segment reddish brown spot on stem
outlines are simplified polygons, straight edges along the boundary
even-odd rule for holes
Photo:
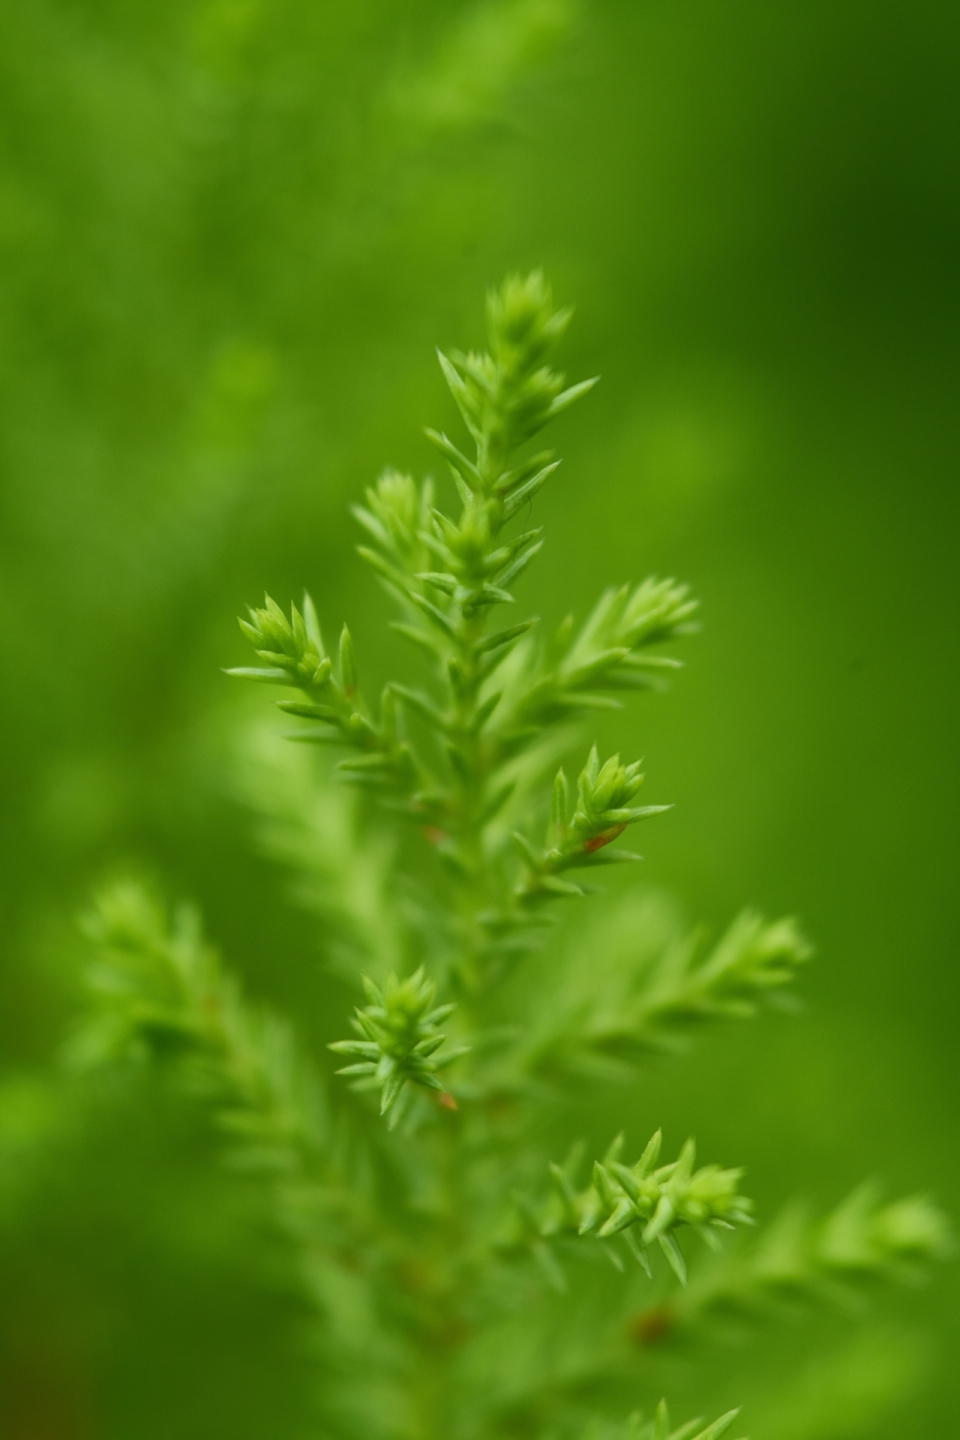
[[[606,830],[591,839],[584,842],[583,850],[589,853],[594,853],[619,837],[626,828],[626,823],[621,823]]]
[[[448,833],[438,826],[428,825],[421,826],[421,832],[426,840],[430,843],[436,846],[442,845],[450,839]]]
[[[437,1103],[447,1109],[453,1111],[457,1111],[458,1107],[454,1097],[448,1092],[441,1091],[437,1095]]]
[[[675,1323],[675,1314],[668,1305],[652,1306],[629,1319],[626,1328],[630,1339],[636,1344],[643,1347],[655,1345],[669,1334]]]

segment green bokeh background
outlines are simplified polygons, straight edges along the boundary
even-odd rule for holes
[[[40,0],[4,9],[0,67],[0,363],[3,955],[0,1054],[7,1076],[29,1074],[53,1057],[74,1004],[72,918],[100,876],[131,860],[202,904],[211,931],[258,995],[304,1010],[316,941],[308,921],[284,908],[282,880],[258,856],[225,779],[230,738],[251,708],[218,671],[244,658],[233,615],[266,588],[282,602],[309,586],[328,629],[349,616],[370,673],[394,665],[381,602],[353,553],[348,505],[387,461],[422,472],[432,464],[421,423],[455,424],[431,347],[480,342],[482,291],[507,271],[541,264],[578,314],[563,356],[573,378],[601,371],[604,383],[557,431],[566,464],[538,507],[549,544],[523,595],[548,619],[585,610],[600,587],[656,571],[688,580],[703,600],[704,628],[672,693],[630,711],[625,728],[647,758],[650,795],[677,808],[644,836],[648,875],[717,926],[745,901],[801,915],[819,953],[803,984],[809,1013],[711,1039],[691,1066],[650,1076],[651,1098],[674,1135],[693,1123],[709,1152],[743,1159],[763,1208],[799,1189],[826,1203],[872,1172],[898,1190],[927,1189],[960,1214],[957,1030],[957,526],[960,198],[960,11],[946,3],[762,0],[499,0],[486,3],[274,0]],[[202,1136],[175,1112],[82,1139],[4,1253],[0,1418],[10,1440],[302,1435],[310,1372],[281,1258],[238,1260],[256,1202],[207,1173]],[[771,1351],[749,1423],[757,1440],[951,1434],[960,1410],[957,1274],[948,1269],[927,1292],[881,1301],[861,1339],[829,1338],[830,1367],[805,1372],[796,1332]],[[763,1407],[776,1379],[793,1399],[776,1426]]]

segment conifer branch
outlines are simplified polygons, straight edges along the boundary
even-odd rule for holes
[[[398,897],[397,848],[393,834],[383,826],[372,832],[363,822],[363,794],[340,783],[323,762],[327,755],[302,747],[285,745],[258,725],[246,734],[235,758],[234,795],[255,817],[256,849],[289,873],[288,893],[294,902],[320,921],[324,962],[354,986],[360,973],[371,973],[376,980],[405,967],[408,947],[408,914]]]
[[[812,951],[793,919],[769,922],[752,910],[740,914],[712,949],[705,948],[701,932],[675,933],[652,948],[647,937],[657,922],[654,906],[627,901],[613,916],[613,926],[602,915],[579,931],[564,957],[549,959],[549,980],[541,978],[539,1002],[529,1025],[512,1050],[494,1058],[483,1077],[489,1093],[519,1093],[533,1083],[624,1081],[635,1075],[636,1066],[654,1052],[680,1053],[703,1025],[752,1018],[765,1006],[792,1007],[791,985]],[[590,955],[589,969],[583,965],[583,955]]]
[[[393,1108],[407,1083],[438,1091],[442,1103],[456,1109],[455,1103],[436,1075],[470,1048],[462,1045],[438,1054],[447,1039],[437,1026],[456,1008],[451,1004],[435,1007],[436,985],[426,979],[422,968],[402,982],[391,974],[382,989],[364,976],[364,986],[370,1005],[357,1009],[353,1026],[360,1039],[335,1042],[328,1047],[338,1054],[357,1057],[357,1061],[336,1073],[355,1078],[356,1088],[378,1087],[381,1092],[381,1115],[393,1109],[392,1123],[399,1112]]]
[[[589,1186],[579,1192],[575,1186],[580,1152],[576,1148],[563,1166],[550,1164],[553,1192],[539,1209],[526,1204],[520,1206],[527,1221],[527,1239],[534,1241],[576,1235],[608,1240],[622,1234],[633,1254],[649,1276],[652,1272],[648,1248],[656,1241],[681,1284],[686,1285],[687,1268],[675,1234],[684,1226],[691,1227],[712,1249],[717,1247],[717,1230],[731,1230],[738,1225],[753,1224],[751,1200],[739,1193],[740,1169],[723,1169],[713,1164],[695,1170],[696,1147],[692,1138],[684,1144],[677,1161],[658,1167],[662,1138],[658,1129],[633,1167],[621,1163],[624,1135],[617,1135],[602,1161],[595,1161]]]
[[[266,667],[238,667],[225,672],[231,676],[299,689],[304,699],[277,701],[278,707],[287,714],[316,723],[288,732],[290,738],[303,742],[344,745],[358,753],[340,764],[346,778],[392,796],[415,797],[434,788],[427,772],[416,758],[399,725],[393,694],[388,690],[382,695],[379,717],[374,719],[359,690],[353,640],[345,624],[341,634],[337,669],[325,651],[312,600],[305,593],[302,613],[292,605],[289,619],[268,595],[263,608],[249,610],[250,620],[238,622]]]
[[[628,851],[607,849],[631,824],[667,810],[669,806],[636,806],[631,803],[645,780],[638,761],[624,768],[616,755],[608,759],[601,768],[595,745],[578,780],[577,804],[571,817],[566,777],[562,768],[557,774],[554,785],[552,813],[544,850],[538,854],[519,833],[515,837],[526,871],[516,893],[522,903],[529,904],[551,896],[584,894],[582,887],[559,878],[568,869],[592,867],[641,858]]]
[[[638,1314],[628,1323],[631,1334],[642,1344],[654,1343],[678,1329],[686,1329],[726,1317],[756,1318],[790,1305],[847,1305],[869,1282],[913,1280],[928,1264],[949,1258],[955,1245],[946,1215],[921,1194],[884,1204],[878,1187],[871,1182],[856,1188],[839,1206],[817,1219],[806,1206],[794,1202],[750,1242],[728,1251],[697,1275],[685,1291]]]
[[[496,737],[499,754],[504,757],[517,752],[545,727],[586,717],[596,708],[619,707],[616,692],[661,688],[680,663],[674,657],[647,653],[655,647],[695,632],[697,604],[686,587],[669,580],[650,579],[637,586],[606,590],[579,632],[575,632],[572,615],[562,623],[546,653],[528,656],[504,705]]]
[[[473,460],[442,432],[426,432],[449,466],[462,504],[456,520],[434,507],[432,487],[388,470],[354,513],[372,543],[360,552],[399,601],[405,615],[395,628],[433,661],[432,691],[393,681],[385,690],[377,720],[358,694],[349,631],[344,631],[339,672],[325,655],[313,607],[306,599],[302,615],[293,607],[289,621],[271,600],[240,625],[267,667],[229,673],[300,688],[304,701],[280,701],[281,709],[318,724],[294,733],[294,739],[349,745],[358,753],[340,764],[350,778],[404,804],[450,868],[460,889],[456,923],[465,952],[461,972],[471,986],[481,983],[490,958],[506,951],[524,924],[519,910],[537,897],[579,891],[561,873],[571,867],[628,858],[623,852],[599,853],[609,841],[595,820],[602,810],[624,811],[639,777],[635,766],[619,777],[619,801],[584,812],[585,789],[568,837],[534,860],[513,896],[501,861],[492,858],[486,834],[516,786],[504,767],[537,740],[544,725],[577,718],[603,702],[595,691],[651,684],[672,662],[645,655],[646,647],[689,630],[693,607],[686,592],[666,581],[607,593],[576,639],[568,625],[546,669],[533,667],[534,683],[497,713],[505,694],[497,676],[521,653],[534,618],[493,629],[489,619],[496,606],[515,602],[509,588],[542,548],[539,528],[509,535],[503,530],[557,469],[550,451],[518,456],[515,452],[592,387],[593,380],[569,387],[547,362],[569,323],[570,312],[556,310],[541,274],[523,280],[513,277],[488,297],[489,354],[440,354],[441,368],[476,449]],[[412,748],[402,717],[425,731],[434,760],[429,763]],[[617,761],[589,783],[608,786]],[[655,812],[648,807],[630,814],[630,821]],[[607,830],[629,821],[613,818]]]
[[[298,1049],[290,1027],[273,1014],[249,1006],[235,980],[225,972],[215,951],[204,942],[196,912],[183,906],[168,925],[162,909],[141,886],[127,882],[102,892],[83,925],[98,954],[87,976],[94,1008],[70,1044],[71,1061],[85,1068],[126,1060],[168,1056],[184,1066],[192,1082],[210,1097],[218,1126],[229,1138],[229,1154],[247,1167],[288,1174],[304,1172],[322,1156],[325,1143],[325,1108],[319,1083]]]
[[[750,1018],[764,1002],[782,1001],[800,966],[808,961],[813,951],[792,917],[770,922],[749,909],[736,918],[714,948],[700,961],[701,938],[696,932],[670,948],[648,976],[632,1018],[632,1034],[649,1037],[648,1043],[669,1044],[672,1032],[710,1020]],[[616,1031],[607,1029],[606,1044],[616,1044]]]
[[[426,432],[451,474],[459,505],[445,514],[430,485],[387,470],[354,513],[365,534],[360,553],[400,608],[394,629],[429,661],[425,681],[391,680],[374,709],[362,695],[351,632],[344,626],[336,656],[327,655],[310,597],[286,614],[270,598],[240,624],[260,663],[228,673],[296,691],[279,709],[305,723],[292,738],[341,749],[340,771],[381,805],[375,880],[366,891],[336,896],[349,867],[362,867],[359,796],[348,844],[330,845],[331,816],[282,805],[272,843],[308,880],[328,933],[351,932],[350,966],[371,972],[350,1038],[332,1043],[352,1088],[377,1092],[381,1116],[364,1185],[343,1181],[318,1085],[288,1026],[249,1005],[185,911],[172,923],[136,888],[109,892],[87,927],[101,954],[92,976],[97,1012],[73,1050],[89,1064],[168,1055],[206,1096],[235,1157],[271,1176],[291,1217],[296,1183],[312,1197],[296,1237],[320,1272],[345,1236],[352,1247],[324,1313],[356,1325],[346,1346],[357,1388],[375,1372],[407,1383],[412,1400],[395,1433],[432,1435],[447,1425],[500,1434],[505,1407],[482,1344],[485,1324],[516,1301],[527,1267],[506,1265],[505,1249],[532,1254],[555,1281],[564,1253],[609,1255],[620,1268],[627,1249],[650,1275],[655,1245],[682,1286],[688,1273],[678,1237],[691,1229],[713,1249],[721,1232],[754,1223],[738,1169],[696,1165],[693,1141],[661,1166],[659,1131],[633,1166],[622,1164],[620,1136],[583,1184],[576,1151],[550,1170],[553,1189],[539,1201],[517,1196],[515,1233],[498,1243],[508,1195],[546,1163],[535,1138],[562,1082],[619,1079],[648,1049],[671,1048],[699,1023],[746,1017],[784,995],[810,950],[794,922],[743,913],[712,950],[695,934],[653,944],[643,923],[623,925],[618,950],[585,925],[568,955],[535,951],[553,915],[548,900],[586,893],[585,872],[640,857],[616,844],[628,827],[667,808],[638,804],[642,765],[590,751],[572,797],[561,768],[545,833],[546,796],[537,794],[552,742],[551,769],[595,711],[619,707],[623,693],[659,687],[679,663],[660,651],[695,628],[695,601],[671,579],[607,588],[579,632],[569,618],[546,644],[534,616],[499,615],[544,544],[540,528],[522,518],[559,463],[530,443],[596,383],[568,384],[551,362],[569,321],[539,274],[509,281],[487,298],[488,352],[439,354],[440,366],[470,439]],[[923,1199],[885,1206],[864,1190],[822,1222],[793,1216],[697,1275],[684,1293],[649,1308],[663,1331],[732,1309],[757,1309],[775,1295],[811,1296],[941,1256],[948,1248],[944,1218]],[[720,1440],[738,1412],[672,1430],[664,1403],[651,1422],[633,1416],[610,1440]],[[398,897],[411,833],[396,816],[414,821],[443,864],[425,866],[419,929]],[[526,1396],[558,1395],[564,1382],[533,1361]],[[440,1075],[461,1056],[455,1102]],[[630,1322],[635,1339],[654,1335],[643,1315]],[[373,1174],[395,1162],[385,1185]],[[360,1106],[345,1118],[363,1125]]]

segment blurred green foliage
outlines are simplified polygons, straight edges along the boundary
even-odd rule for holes
[[[692,1123],[709,1152],[742,1157],[764,1213],[798,1188],[828,1206],[875,1168],[898,1194],[921,1182],[957,1209],[956,872],[958,325],[958,12],[949,6],[629,0],[310,5],[301,0],[174,0],[169,4],[38,0],[6,11],[0,59],[0,397],[4,933],[0,1121],[0,1428],[14,1439],[305,1434],[313,1385],[305,1319],[282,1248],[270,1243],[258,1189],[212,1169],[204,1127],[172,1095],[152,1094],[150,1127],[137,1097],[110,1089],[54,1107],[42,1078],[76,1011],[76,914],[96,880],[131,863],[196,901],[251,992],[289,1008],[312,1039],[337,1032],[312,920],[286,904],[287,873],[259,849],[234,758],[252,705],[218,670],[246,659],[232,617],[264,588],[283,600],[309,586],[330,634],[346,616],[381,679],[390,644],[355,555],[347,509],[388,459],[418,472],[437,467],[418,420],[451,413],[430,347],[478,340],[477,295],[505,271],[542,263],[579,312],[564,363],[605,380],[560,441],[568,460],[536,507],[550,529],[538,580],[555,620],[572,607],[582,616],[600,587],[675,572],[702,597],[705,628],[672,695],[628,712],[653,793],[677,807],[645,840],[648,877],[721,925],[745,897],[772,913],[798,911],[819,952],[803,983],[811,1011],[709,1041],[684,1071],[651,1070],[643,1105],[676,1136]],[[763,1338],[742,1421],[758,1439],[824,1440],[949,1430],[960,1389],[949,1355],[960,1318],[960,1293],[949,1271],[928,1294],[879,1300],[858,1332],[821,1318]],[[680,1352],[668,1363],[691,1393],[708,1388]],[[718,1345],[711,1374],[742,1364]]]

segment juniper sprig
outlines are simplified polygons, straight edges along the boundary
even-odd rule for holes
[[[318,743],[337,742],[359,753],[340,763],[356,782],[405,793],[416,788],[421,778],[411,751],[398,734],[392,691],[384,691],[378,719],[374,720],[359,690],[352,638],[346,624],[341,632],[337,670],[325,650],[312,599],[305,593],[302,613],[291,604],[290,621],[268,595],[263,608],[249,610],[250,620],[238,622],[266,667],[234,667],[225,673],[245,679],[297,688],[302,694],[302,700],[278,700],[278,707],[289,715],[318,722],[315,726],[290,732],[293,739]]]
[[[327,653],[311,598],[285,612],[270,597],[239,624],[259,663],[227,673],[285,689],[279,710],[298,721],[299,767],[262,776],[255,800],[271,852],[296,872],[296,893],[318,919],[330,971],[357,996],[352,1038],[332,1041],[341,1079],[322,1073],[326,1054],[307,1061],[291,1027],[250,1003],[186,911],[169,923],[153,901],[129,886],[106,895],[87,930],[99,955],[91,973],[91,1017],[73,1052],[89,1066],[156,1062],[189,1079],[240,1156],[273,1176],[273,1194],[320,1322],[321,1430],[336,1440],[423,1440],[451,1432],[479,1439],[517,1433],[553,1440],[551,1420],[592,1383],[598,1412],[585,1434],[603,1437],[618,1406],[602,1387],[615,1370],[648,1405],[661,1392],[651,1369],[623,1371],[624,1330],[642,1340],[786,1293],[808,1295],[939,1259],[949,1247],[946,1220],[924,1199],[885,1204],[863,1190],[821,1222],[794,1211],[755,1239],[703,1256],[685,1257],[679,1238],[693,1232],[711,1249],[754,1220],[738,1167],[697,1166],[693,1140],[662,1165],[658,1130],[634,1165],[623,1164],[620,1136],[582,1182],[576,1145],[563,1165],[549,1164],[550,1146],[587,1102],[597,1116],[652,1051],[671,1051],[700,1024],[747,1018],[785,997],[811,951],[795,922],[744,911],[714,945],[663,916],[650,892],[555,906],[589,894],[588,879],[639,856],[619,843],[628,828],[668,808],[640,802],[642,764],[590,749],[572,795],[563,767],[545,784],[558,759],[589,743],[585,723],[634,692],[660,688],[679,662],[662,650],[695,628],[696,601],[671,579],[607,587],[582,626],[567,618],[547,640],[535,616],[502,617],[543,545],[542,530],[521,518],[557,471],[557,457],[530,442],[593,388],[593,379],[569,385],[552,361],[570,320],[538,273],[510,280],[487,298],[488,352],[439,355],[467,440],[426,432],[450,472],[457,505],[443,511],[432,483],[387,470],[354,513],[366,535],[360,553],[400,609],[392,629],[426,660],[426,677],[390,680],[373,706],[362,693],[350,630],[344,624],[336,657]],[[626,1246],[651,1279],[606,1276],[602,1324],[593,1327],[574,1306],[566,1369],[553,1365],[555,1296],[544,1296],[537,1274],[564,1289],[561,1258],[607,1254],[621,1271]],[[653,1418],[614,1426],[609,1440],[720,1440],[738,1412],[672,1429],[663,1402]],[[630,1285],[650,1285],[651,1306],[638,1316]],[[330,791],[338,777],[356,785],[348,807]],[[444,1076],[456,1060],[456,1099]],[[340,753],[333,775],[320,757]]]
[[[356,1009],[356,1018],[352,1023],[360,1039],[334,1042],[328,1048],[339,1054],[358,1057],[357,1063],[342,1068],[336,1073],[356,1078],[360,1089],[367,1080],[381,1091],[380,1113],[384,1114],[392,1108],[408,1082],[438,1092],[442,1101],[456,1109],[455,1103],[438,1078],[436,1073],[467,1052],[466,1046],[454,1047],[441,1055],[437,1053],[445,1043],[446,1035],[437,1028],[455,1009],[453,1003],[435,1007],[436,985],[425,978],[422,968],[402,981],[391,974],[382,989],[365,976],[363,983],[370,1005]]]
[[[563,1236],[593,1236],[602,1241],[621,1236],[648,1275],[652,1274],[648,1247],[656,1241],[681,1284],[687,1284],[687,1268],[676,1237],[682,1227],[689,1226],[713,1249],[717,1249],[717,1231],[729,1231],[738,1225],[752,1224],[753,1203],[738,1191],[743,1171],[710,1165],[695,1169],[696,1146],[692,1138],[684,1144],[676,1161],[658,1167],[663,1135],[657,1130],[638,1161],[630,1168],[620,1161],[625,1138],[619,1134],[602,1160],[594,1162],[590,1184],[578,1192],[575,1181],[582,1149],[576,1146],[564,1165],[550,1164],[553,1192],[538,1209],[523,1201],[522,1208],[530,1223],[528,1238],[531,1243]]]
[[[690,630],[695,607],[684,588],[658,581],[606,592],[579,633],[566,621],[549,649],[529,648],[534,616],[496,629],[491,619],[498,606],[516,603],[509,589],[539,552],[543,541],[537,528],[510,535],[506,529],[558,468],[551,451],[517,459],[515,451],[592,388],[594,380],[568,387],[547,362],[569,323],[570,311],[555,311],[541,275],[510,281],[488,303],[490,354],[440,356],[443,372],[477,450],[472,461],[443,433],[426,432],[449,466],[462,505],[457,519],[433,505],[433,487],[388,470],[355,513],[373,544],[359,550],[400,602],[405,615],[394,628],[429,657],[434,684],[430,690],[396,681],[386,686],[376,718],[359,695],[350,633],[345,627],[339,669],[327,658],[310,598],[287,619],[272,600],[240,625],[266,667],[233,669],[233,675],[298,688],[304,698],[277,702],[286,712],[317,723],[292,733],[298,740],[340,743],[358,752],[340,763],[350,778],[378,788],[420,822],[460,886],[460,971],[477,985],[524,924],[522,910],[534,898],[581,892],[560,874],[571,867],[626,858],[621,851],[601,855],[608,831],[658,810],[651,805],[599,823],[602,812],[624,810],[639,784],[639,771],[589,762],[580,783],[580,805],[557,852],[533,860],[519,839],[526,876],[511,882],[504,857],[491,857],[497,819],[517,788],[516,759],[540,740],[544,728],[619,702],[602,693],[652,685],[677,662],[649,650]],[[427,745],[411,743],[410,725],[426,732]],[[519,681],[505,662],[518,663]]]
[[[875,1183],[860,1185],[832,1211],[817,1218],[805,1204],[791,1203],[771,1224],[758,1231],[751,1242],[718,1255],[685,1292],[659,1302],[651,1312],[642,1312],[631,1320],[631,1330],[641,1342],[658,1341],[673,1331],[687,1331],[734,1317],[748,1320],[799,1306],[839,1306],[846,1311],[871,1283],[893,1279],[912,1281],[928,1264],[948,1258],[953,1250],[949,1223],[944,1213],[922,1194],[884,1203]]]
[[[554,783],[552,816],[544,852],[538,855],[519,832],[514,837],[528,872],[517,889],[518,897],[527,904],[555,895],[583,895],[583,888],[559,877],[567,870],[640,859],[630,851],[605,849],[631,824],[670,809],[664,805],[642,806],[630,805],[645,780],[638,761],[624,768],[618,756],[610,757],[601,768],[595,745],[579,778],[576,809],[570,817],[568,788],[563,768],[558,773]]]
[[[308,1171],[323,1159],[326,1139],[325,1107],[319,1081],[287,1022],[271,1012],[251,1005],[212,947],[205,942],[196,911],[182,906],[169,921],[158,901],[141,884],[120,883],[102,892],[83,922],[97,953],[86,978],[96,1003],[72,1039],[68,1053],[71,1063],[83,1069],[112,1062],[144,1062],[164,1055],[175,1058],[194,1088],[208,1096],[232,1157],[245,1165],[288,1174]]]

